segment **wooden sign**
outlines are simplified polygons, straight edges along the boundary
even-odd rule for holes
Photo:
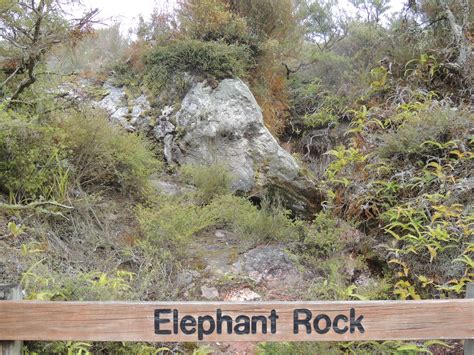
[[[45,302],[23,301],[0,301],[0,340],[19,340],[124,341],[176,342],[255,341],[340,341],[450,339],[474,339],[474,299],[457,300],[401,301],[335,302],[266,302],[244,303],[216,302],[150,303],[118,302]]]

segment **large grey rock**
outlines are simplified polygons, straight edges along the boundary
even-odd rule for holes
[[[173,138],[173,149],[168,148],[168,158],[180,164],[208,164],[219,163],[227,165],[234,178],[232,185],[233,191],[248,192],[262,191],[266,188],[275,188],[285,197],[292,209],[310,211],[318,206],[321,199],[312,182],[301,173],[299,165],[291,155],[282,148],[264,125],[262,113],[254,97],[247,86],[239,79],[225,79],[214,89],[202,83],[196,83],[186,95],[176,116],[176,131],[180,133]]]

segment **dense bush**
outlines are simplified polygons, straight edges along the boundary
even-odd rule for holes
[[[160,169],[160,163],[154,155],[148,143],[141,137],[135,134],[129,134],[117,126],[112,125],[101,111],[87,110],[83,112],[70,112],[58,119],[66,135],[64,143],[70,153],[70,160],[74,167],[74,175],[81,186],[97,187],[117,187],[125,192],[145,193],[147,189],[149,176]]]
[[[159,92],[168,84],[178,77],[182,77],[186,73],[199,76],[206,79],[221,79],[235,77],[244,77],[251,66],[251,59],[248,47],[242,45],[227,44],[219,42],[205,42],[188,39],[189,40],[174,41],[165,45],[161,45],[156,47],[146,56],[145,60],[146,70],[145,81],[148,87],[155,92]]]
[[[198,199],[204,203],[208,203],[216,196],[225,194],[230,192],[230,186],[232,181],[232,177],[228,171],[228,169],[225,165],[217,164],[209,168],[208,166],[190,165],[186,165],[181,168],[181,172],[186,181],[192,184],[198,188]]]
[[[196,234],[208,228],[220,226],[226,226],[241,236],[256,243],[266,241],[288,241],[298,239],[301,232],[300,226],[289,218],[288,213],[284,210],[269,206],[259,209],[244,198],[228,194],[217,196],[207,205],[199,205],[193,202],[193,194],[185,196],[171,198],[162,196],[152,207],[138,207],[137,214],[143,235],[157,246],[166,250],[173,250],[176,255],[183,255],[188,244]]]
[[[154,244],[156,248],[172,251],[176,257],[185,255],[185,250],[193,235],[213,225],[217,222],[217,217],[216,212],[206,207],[203,207],[193,203],[187,198],[170,198],[162,197],[151,207],[144,207],[142,206],[137,209],[137,215],[141,231],[146,239]]]
[[[252,39],[248,29],[245,19],[230,11],[229,5],[220,0],[188,0],[182,1],[178,14],[180,21],[180,29],[183,34],[190,38],[205,41],[222,41],[229,44],[250,43]]]
[[[288,212],[281,207],[264,202],[260,209],[245,198],[232,195],[229,190],[229,175],[222,169],[220,174],[215,172],[222,167],[218,166],[202,167],[188,166],[183,169],[185,174],[197,187],[197,192],[191,191],[178,196],[159,196],[147,206],[140,206],[137,210],[137,215],[141,231],[146,239],[164,250],[172,250],[175,254],[184,253],[187,245],[197,233],[210,228],[225,226],[247,239],[254,242],[285,241],[297,240],[303,231],[300,223],[290,220]]]
[[[287,88],[285,81],[285,71],[282,65],[286,57],[295,54],[301,43],[301,35],[298,29],[294,3],[289,0],[251,0],[239,1],[217,0],[182,0],[178,12],[179,24],[179,32],[182,37],[207,41],[215,41],[237,45],[245,45],[252,61],[250,74],[243,79],[248,79],[252,91],[261,107],[265,124],[273,134],[278,135],[282,133],[289,115],[289,110]]]
[[[263,203],[261,209],[259,209],[247,200],[243,198],[230,195],[225,195],[220,198],[214,200],[210,206],[211,209],[215,210],[219,221],[230,226],[234,231],[247,238],[256,242],[262,242],[279,241],[279,242],[295,240],[300,236],[301,230],[300,225],[290,219],[289,212],[278,206]]]
[[[469,206],[463,206],[468,188],[459,193],[459,181],[465,181],[472,167],[472,146],[470,135],[472,123],[466,111],[450,107],[443,101],[433,101],[425,98],[425,102],[415,101],[402,104],[381,116],[379,111],[363,108],[355,113],[350,146],[338,148],[329,152],[334,158],[327,170],[330,200],[333,208],[344,217],[355,220],[370,234],[374,245],[382,245],[381,250],[373,249],[394,274],[392,295],[404,299],[416,299],[431,297],[435,293],[447,297],[463,293],[466,285],[471,279],[472,261],[468,239],[472,234],[468,228],[470,211]]]
[[[432,108],[407,117],[404,123],[397,129],[382,135],[382,143],[379,150],[381,157],[386,158],[394,157],[405,158],[416,158],[436,155],[437,150],[446,144],[452,148],[456,147],[455,139],[461,136],[464,131],[474,128],[471,120],[466,115],[466,114],[450,108]]]
[[[56,199],[64,198],[67,193],[66,189],[77,182],[81,187],[95,188],[114,187],[124,192],[143,193],[147,190],[149,176],[160,169],[160,162],[156,159],[147,142],[139,136],[127,133],[111,124],[101,111],[88,110],[82,113],[73,110],[60,113],[40,121],[34,118],[19,117],[3,111],[0,114],[0,189],[20,201],[39,198]]]
[[[19,201],[40,198],[55,198],[55,192],[50,189],[55,183],[55,177],[62,172],[67,169],[64,162],[65,152],[61,144],[62,132],[56,128],[46,125],[40,124],[37,119],[30,119],[16,115],[11,112],[0,111],[0,190]]]

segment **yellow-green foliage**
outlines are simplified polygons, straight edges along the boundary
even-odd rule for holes
[[[182,252],[194,234],[206,228],[215,224],[217,220],[217,216],[214,211],[205,206],[200,206],[185,198],[167,198],[163,197],[158,203],[150,208],[140,207],[137,210],[137,215],[141,230],[147,240],[154,242],[157,247],[176,252]]]
[[[307,127],[316,128],[321,128],[328,127],[329,125],[337,123],[337,117],[328,110],[326,109],[321,109],[323,110],[307,115],[303,116],[304,123]]]
[[[264,201],[260,210],[247,199],[230,195],[225,195],[220,198],[216,199],[210,204],[210,208],[215,210],[219,217],[220,221],[230,226],[244,237],[250,238],[255,241],[289,241],[297,239],[302,231],[300,225],[289,218],[289,212],[277,206],[270,205]]]
[[[287,211],[277,206],[272,206],[264,202],[260,210],[245,198],[232,195],[228,190],[229,182],[229,175],[222,166],[218,166],[201,167],[189,166],[183,168],[184,174],[188,176],[198,188],[198,192],[191,192],[178,196],[161,196],[148,206],[142,206],[137,209],[137,215],[141,230],[146,239],[154,243],[157,247],[182,253],[192,237],[198,233],[210,227],[226,226],[243,237],[257,242],[262,241],[286,241],[298,239],[301,232],[301,227],[298,223],[291,220]],[[204,196],[209,192],[211,196]]]
[[[184,165],[180,170],[185,180],[198,188],[198,198],[204,202],[202,203],[207,203],[212,200],[215,196],[229,193],[232,180],[232,178],[228,171],[228,168],[222,164],[217,164],[209,168],[208,166],[194,165]]]
[[[55,198],[53,190],[51,197],[50,187],[55,183],[54,179],[59,174],[64,174],[67,169],[63,160],[65,154],[64,147],[61,143],[62,133],[56,128],[42,124],[35,118],[30,119],[13,113],[0,110],[0,190],[16,200],[33,199],[43,196],[45,198]]]
[[[424,110],[410,116],[405,116],[406,120],[398,129],[383,134],[381,138],[383,141],[379,151],[381,156],[387,158],[391,157],[406,158],[417,158],[428,155],[438,155],[445,152],[447,148],[455,149],[456,145],[455,139],[474,126],[473,120],[468,118],[466,113],[460,112],[451,108],[435,108]]]
[[[129,134],[118,127],[111,125],[103,112],[91,110],[80,112],[71,110],[59,113],[53,118],[47,117],[40,121],[34,117],[30,118],[18,116],[11,113],[0,112],[0,190],[19,200],[42,198],[60,200],[65,199],[70,183],[77,183],[83,187],[115,187],[125,192],[144,193],[147,189],[149,176],[160,169],[161,164],[155,157],[148,144],[144,139],[134,134]]]
[[[251,59],[248,47],[244,45],[228,44],[220,42],[206,42],[189,39],[170,42],[162,45],[156,46],[145,58],[145,65],[146,69],[145,80],[148,87],[153,91],[158,93],[173,82],[186,73],[199,76],[208,79],[220,79],[236,77],[244,77],[251,66]]]
[[[389,262],[398,268],[397,275],[400,279],[396,286],[395,293],[402,299],[412,298],[417,299],[435,289],[448,292],[461,293],[466,283],[472,281],[473,264],[472,259],[472,245],[471,240],[474,234],[472,230],[473,220],[473,214],[463,210],[462,205],[443,203],[445,199],[441,196],[434,196],[424,195],[408,204],[401,204],[383,213],[382,218],[387,222],[383,230],[394,238],[390,243],[389,251],[393,258]]]
[[[422,100],[405,103],[397,107],[392,115],[378,116],[377,111],[365,108],[357,112],[352,131],[354,135],[349,147],[339,147],[329,153],[335,157],[327,169],[328,184],[335,189],[330,195],[331,206],[347,217],[354,218],[366,228],[373,231],[375,239],[386,247],[384,258],[394,272],[393,295],[403,299],[431,298],[434,293],[446,295],[463,293],[467,282],[472,281],[472,245],[468,243],[472,235],[472,212],[461,204],[464,198],[455,194],[455,184],[467,176],[472,164],[472,144],[468,135],[473,123],[466,112],[443,106],[438,102],[430,101],[430,95],[423,95]],[[351,188],[364,185],[360,190]],[[382,236],[379,230],[381,226],[383,231]],[[368,152],[362,156],[361,151]]]
[[[188,37],[204,41],[217,41],[221,40],[227,43],[245,43],[251,40],[245,19],[236,15],[235,13],[231,12],[228,4],[221,0],[186,0],[181,2],[178,14],[180,22],[180,31]]]
[[[74,176],[82,187],[116,187],[125,192],[145,193],[149,185],[148,181],[151,174],[159,171],[161,164],[154,155],[149,144],[139,135],[127,133],[117,126],[112,125],[101,111],[88,110],[84,112],[69,112],[59,117],[60,126],[64,129],[66,135],[64,144],[69,152],[69,158],[74,168]]]
[[[356,148],[352,147],[347,148],[344,146],[337,146],[336,148],[327,152],[326,154],[333,156],[334,160],[330,163],[327,169],[326,174],[329,180],[333,182],[341,182],[346,186],[350,181],[343,177],[340,181],[337,179],[344,170],[348,168],[356,168],[362,164],[367,158]]]
[[[27,270],[22,274],[21,285],[27,294],[27,298],[31,300],[80,301],[87,301],[98,300],[105,301],[130,299],[133,295],[131,283],[135,275],[133,273],[119,270],[114,273],[109,274],[102,272],[79,273],[74,275],[65,275],[49,270],[47,266],[42,264],[44,260],[43,258],[35,263]]]

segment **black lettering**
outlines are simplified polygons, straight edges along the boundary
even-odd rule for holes
[[[343,334],[347,332],[348,330],[348,326],[344,326],[343,328],[339,328],[339,324],[338,326],[339,321],[347,322],[348,320],[348,318],[344,315],[340,314],[335,317],[333,323],[333,327],[334,331],[338,334]]]
[[[271,322],[271,334],[275,334],[276,332],[276,321],[279,317],[276,313],[276,311],[274,310],[272,310],[270,315],[269,318]]]
[[[198,339],[201,340],[203,339],[203,335],[208,335],[213,333],[215,329],[215,322],[213,317],[208,315],[204,316],[202,316],[198,317]],[[204,324],[206,322],[210,323],[207,329],[205,329]]]
[[[249,334],[250,332],[250,319],[249,317],[244,315],[241,315],[236,318],[236,321],[238,324],[235,325],[234,329],[235,333],[240,335],[245,334]],[[240,324],[239,322],[243,321]]]
[[[166,335],[171,334],[171,330],[164,330],[160,329],[160,324],[165,324],[170,322],[170,320],[168,319],[160,319],[160,314],[167,314],[171,313],[171,309],[156,309],[154,313],[155,334],[164,335]]]
[[[304,325],[306,328],[306,333],[309,334],[311,333],[311,329],[310,320],[312,317],[312,312],[307,309],[295,309],[294,312],[294,325],[293,330],[294,334],[298,334],[299,330],[299,325]],[[301,313],[307,316],[306,317],[305,319],[299,319],[299,314]]]
[[[352,308],[350,310],[350,333],[354,333],[355,331],[356,326],[360,333],[364,333],[366,331],[361,323],[364,317],[363,315],[359,316],[356,320],[355,317],[355,310],[356,309]]]
[[[261,321],[262,325],[261,327],[262,331],[262,334],[266,334],[267,332],[267,318],[264,316],[252,316],[251,321],[251,330],[252,334],[256,334],[257,332],[257,322],[260,321]]]
[[[173,311],[173,332],[174,334],[178,334],[179,320],[178,315],[178,311],[179,310],[175,309]]]
[[[216,313],[217,315],[217,334],[222,334],[222,322],[225,321],[227,325],[227,332],[228,334],[232,334],[232,318],[229,316],[225,316],[227,315],[222,316],[222,310],[218,308]]]
[[[327,315],[323,314],[318,314],[314,320],[313,322],[313,326],[315,330],[318,334],[325,334],[330,330],[331,326],[331,321],[329,317]],[[323,319],[326,323],[325,328],[321,329],[319,326],[319,322]]]
[[[195,333],[196,331],[195,326],[196,328],[196,319],[193,317],[188,315],[188,316],[183,317],[180,322],[180,328],[183,333],[187,335],[190,335]],[[190,329],[186,329],[189,327],[194,327]]]

